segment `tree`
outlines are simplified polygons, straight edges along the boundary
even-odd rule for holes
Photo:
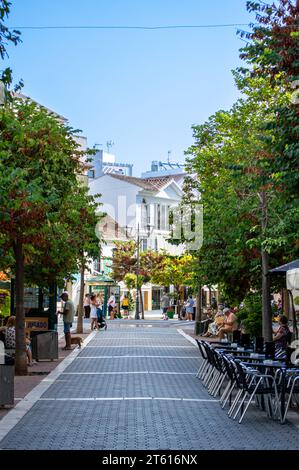
[[[198,180],[193,183],[201,196],[201,200],[204,206],[204,243],[199,255],[198,274],[204,283],[218,283],[228,294],[230,301],[239,303],[252,288],[259,289],[261,268],[263,266],[264,318],[264,335],[268,338],[272,337],[272,320],[270,306],[268,278],[267,274],[272,256],[276,264],[286,252],[295,254],[298,249],[296,232],[289,230],[290,210],[285,215],[283,199],[276,185],[276,174],[272,166],[272,155],[269,151],[268,143],[273,139],[273,129],[264,125],[273,119],[277,105],[281,106],[288,101],[288,95],[283,93],[280,86],[272,87],[268,78],[243,76],[235,73],[237,86],[246,96],[238,101],[229,111],[219,111],[203,125],[194,127],[195,145],[188,150],[190,171],[198,174]],[[292,226],[298,221],[298,209],[293,206],[291,211],[294,218]]]
[[[49,228],[59,227],[60,222],[61,210],[67,198],[71,198],[79,184],[76,175],[82,171],[80,160],[82,153],[72,135],[72,129],[63,125],[55,116],[51,115],[44,109],[31,102],[16,99],[1,109],[0,132],[0,210],[1,248],[12,253],[13,264],[11,268],[15,272],[16,292],[16,374],[27,374],[24,321],[24,290],[25,268],[39,251],[45,253],[48,247],[47,238],[49,234]]]
[[[4,23],[4,20],[9,16],[11,4],[8,0],[0,0],[0,58],[3,60],[8,57],[7,48],[7,44],[11,43],[17,45],[21,40],[20,35],[22,34],[16,30],[11,31]],[[10,85],[12,81],[12,70],[9,68],[0,71],[0,85],[1,81],[6,85]]]
[[[77,333],[83,333],[84,272],[90,263],[92,259],[98,258],[100,254],[101,235],[96,229],[97,224],[102,217],[102,214],[97,212],[99,204],[95,202],[95,197],[88,195],[88,188],[80,184],[72,188],[72,192],[64,197],[59,208],[59,214],[55,214],[55,219],[44,228],[46,244],[36,249],[35,255],[31,257],[30,261],[25,270],[26,278],[35,284],[41,286],[58,285],[63,287],[66,279],[72,279],[72,275],[79,272],[81,277],[80,290],[78,309]]]
[[[159,265],[153,266],[151,274],[151,279],[154,284],[160,285],[166,287],[173,285],[178,292],[180,286],[184,286],[191,285],[192,281],[192,273],[191,269],[192,263],[192,256],[189,254],[185,254],[181,256],[171,256],[165,254]]]
[[[126,275],[131,274],[135,276],[134,278],[136,282],[135,286],[137,290],[137,295],[141,302],[142,319],[144,319],[144,311],[141,288],[143,284],[149,282],[151,278],[153,266],[159,266],[163,257],[164,256],[150,250],[142,252],[138,257],[137,242],[133,240],[127,241],[114,241],[115,249],[113,250],[112,269],[112,277],[117,281],[123,281],[126,277]]]
[[[266,151],[269,155],[267,171],[272,175],[271,185],[281,193],[280,198],[285,204],[285,210],[290,210],[290,201],[292,212],[298,206],[299,178],[299,106],[298,92],[299,64],[298,58],[299,50],[299,1],[289,0],[281,0],[270,5],[262,1],[247,1],[248,10],[255,13],[257,24],[253,27],[253,31],[246,35],[250,42],[241,50],[241,56],[250,68],[239,70],[244,76],[261,77],[269,83],[272,90],[279,87],[282,93],[290,93],[290,98],[287,102],[283,101],[272,107],[272,116],[260,130],[271,130],[271,137],[266,144]],[[272,337],[271,316],[269,296],[269,259],[266,239],[262,252],[263,280],[263,306],[264,316],[268,318],[266,329],[264,317],[264,334],[268,339]],[[264,234],[267,230],[268,218],[268,203],[266,191],[260,193]],[[293,91],[297,86],[297,91]],[[266,172],[262,172],[263,177]]]
[[[269,143],[269,147],[272,158],[272,167],[276,172],[276,186],[287,191],[288,199],[293,196],[298,202],[299,178],[299,132],[298,128],[299,122],[299,63],[298,59],[299,51],[299,2],[294,0],[280,0],[269,5],[261,0],[257,1],[247,1],[248,11],[256,14],[256,23],[251,33],[241,33],[242,36],[246,36],[249,42],[241,51],[241,57],[249,68],[241,68],[240,72],[245,76],[262,77],[270,82],[272,89],[280,85],[282,92],[289,93],[290,97],[288,101],[278,105],[269,126],[272,130],[273,138]]]

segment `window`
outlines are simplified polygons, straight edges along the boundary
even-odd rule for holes
[[[156,204],[155,207],[155,225],[156,229],[160,230],[161,226],[161,208],[160,204]]]
[[[141,227],[145,229],[150,222],[149,210],[149,206],[144,204],[142,204],[141,207]]]
[[[141,241],[141,251],[146,251],[148,248],[148,239],[146,238],[142,238]]]
[[[88,178],[94,179],[95,177],[95,170],[89,170],[88,173]]]
[[[99,259],[97,259],[93,261],[93,267],[94,271],[100,272],[101,270],[101,260]]]
[[[166,226],[166,207],[167,206],[163,205],[161,207],[161,229],[164,230],[165,230]]]

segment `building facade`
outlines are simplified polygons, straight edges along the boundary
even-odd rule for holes
[[[100,270],[109,274],[109,261],[112,257],[115,240],[137,239],[139,233],[140,249],[144,250],[151,249],[157,251],[163,250],[172,255],[179,255],[183,253],[184,245],[174,246],[167,241],[170,235],[169,216],[170,211],[180,203],[182,196],[182,189],[172,176],[153,178],[138,178],[114,174],[106,174],[98,178],[89,180],[90,194],[102,194],[99,200],[102,204],[101,211],[106,213],[107,217],[102,222],[101,232],[105,242],[101,259]],[[143,286],[143,293],[145,310],[160,309],[161,287],[148,284]],[[120,283],[122,290],[126,289],[124,285]]]

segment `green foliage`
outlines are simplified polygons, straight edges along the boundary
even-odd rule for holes
[[[244,300],[244,305],[237,314],[238,319],[245,331],[247,333],[254,337],[262,336],[262,301],[260,293],[248,293]]]
[[[6,26],[4,22],[8,17],[10,12],[11,4],[8,0],[0,0],[0,58],[3,60],[8,57],[7,49],[7,45],[10,44],[17,45],[21,40],[20,36],[21,34],[18,30],[11,30]],[[0,79],[6,86],[12,84],[12,71],[9,67],[4,70],[0,71]],[[21,82],[16,89],[23,85]]]
[[[96,214],[97,208],[94,198],[88,195],[88,189],[79,182],[77,175],[83,172],[80,160],[84,155],[72,135],[72,129],[62,124],[57,117],[51,115],[44,109],[29,101],[15,100],[1,111],[0,132],[0,248],[6,255],[0,262],[4,268],[10,267],[14,270],[14,259],[11,252],[16,243],[21,243],[24,251],[27,279],[42,286],[54,281],[60,283],[74,272],[78,272],[83,254],[92,257],[99,257],[99,241],[95,232],[95,227],[99,218]]]
[[[153,271],[159,268],[164,258],[164,254],[159,254],[150,250],[139,253],[139,266],[138,268],[137,251],[137,242],[133,240],[127,241],[114,241],[115,249],[113,250],[112,267],[112,277],[117,281],[122,281],[127,274],[137,274],[143,284],[149,282],[152,276]],[[135,286],[136,288],[136,281]]]
[[[96,215],[97,205],[79,179],[79,175],[83,174],[84,168],[81,162],[85,154],[73,136],[73,130],[61,122],[58,117],[29,100],[11,99],[0,111],[0,251],[5,254],[0,259],[0,268],[6,270],[10,268],[16,277],[16,371],[20,374],[26,374],[27,367],[24,338],[24,317],[23,298],[24,272],[29,284],[36,283],[43,287],[52,282],[62,283],[64,278],[68,277],[86,263],[88,257],[96,256],[99,252],[99,241],[94,231],[99,217]]]
[[[195,143],[186,151],[190,173],[198,176],[191,186],[197,191],[204,208],[204,239],[202,248],[196,256],[195,276],[201,284],[218,284],[230,303],[239,303],[252,288],[259,289],[261,280],[261,253],[268,253],[271,267],[298,258],[299,242],[298,166],[299,158],[299,106],[291,103],[292,90],[291,83],[295,75],[299,77],[299,63],[291,58],[298,57],[298,35],[292,34],[299,13],[289,0],[279,0],[278,8],[265,6],[265,2],[248,2],[248,10],[257,12],[257,25],[247,38],[250,42],[241,52],[242,58],[250,65],[250,69],[240,69],[234,73],[236,84],[242,96],[230,110],[220,110],[201,125],[193,127]],[[186,190],[190,195],[189,181]]]
[[[168,287],[171,285],[178,286],[187,285],[191,285],[192,281],[192,255],[186,254],[182,256],[175,256],[165,255],[161,261],[161,263],[153,267],[152,274],[152,281],[153,283],[161,286]]]
[[[276,175],[276,187],[281,190],[285,190],[288,201],[294,197],[298,202],[299,183],[299,99],[294,100],[294,93],[299,77],[299,37],[298,32],[299,2],[292,0],[279,0],[270,6],[261,1],[255,2],[248,2],[248,11],[256,13],[256,24],[253,29],[252,33],[247,33],[248,43],[241,51],[241,58],[245,60],[250,69],[241,69],[242,75],[266,79],[271,85],[271,89],[278,86],[284,94],[289,96],[287,103],[277,103],[276,110],[267,126],[272,132],[272,139],[267,143],[272,156],[271,167]]]
[[[10,315],[10,293],[9,291],[4,289],[0,289],[0,316],[6,317]]]
[[[144,282],[144,280],[143,276],[138,276],[138,286],[137,283],[137,278],[136,274],[132,273],[128,273],[124,276],[123,281],[129,290],[134,289],[137,287],[139,289],[141,288]]]

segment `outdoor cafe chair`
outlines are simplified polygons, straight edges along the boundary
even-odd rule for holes
[[[209,365],[207,355],[205,351],[203,344],[202,346],[202,341],[196,339],[197,344],[199,349],[202,360],[201,364],[197,372],[196,377],[197,377],[201,379],[205,374],[207,370]]]
[[[267,413],[269,417],[273,418],[273,410],[278,401],[278,393],[275,379],[272,375],[266,374],[262,374],[257,370],[248,368],[237,359],[235,363],[241,387],[241,393],[239,396],[240,401],[236,411],[233,415],[233,419],[236,419],[241,410],[241,413],[239,423],[241,423],[253,399],[260,397],[264,398],[264,403],[267,409]],[[243,408],[247,397],[248,399],[244,409]],[[274,396],[274,401],[273,403],[272,396]]]
[[[287,403],[286,403],[284,416],[282,418],[283,422],[285,421],[287,414],[288,411],[293,399],[295,398],[296,403],[299,408],[299,375],[294,375],[292,376],[291,376],[287,386],[286,391],[289,395]],[[299,373],[298,369],[295,374]]]

